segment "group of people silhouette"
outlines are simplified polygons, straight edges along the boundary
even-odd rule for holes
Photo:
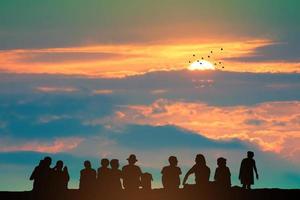
[[[29,180],[33,180],[33,191],[38,192],[46,192],[52,190],[50,191],[62,192],[66,190],[67,190],[70,177],[69,176],[68,169],[61,160],[57,161],[56,165],[52,168],[50,167],[52,162],[51,158],[47,156],[44,159],[40,161],[38,166],[36,166],[32,173]]]
[[[101,165],[97,171],[93,169],[90,161],[84,161],[84,168],[80,172],[80,178],[79,189],[83,192],[90,193],[93,191],[112,192],[116,192],[124,190],[131,192],[137,191],[140,189],[147,191],[151,190],[151,184],[153,180],[151,173],[143,173],[140,167],[136,165],[137,160],[136,155],[132,154],[127,158],[128,164],[119,169],[120,165],[118,159],[109,160],[105,158],[101,160]],[[51,168],[52,159],[49,157],[45,157],[33,171],[29,179],[33,181],[33,191],[41,193],[54,191],[58,193],[66,191],[68,187],[69,177],[68,169],[61,160],[57,161],[55,167]],[[184,187],[188,185],[186,184],[188,177],[193,173],[195,177],[195,187],[200,188],[204,188],[212,184],[221,189],[226,190],[230,189],[231,185],[231,173],[229,168],[227,167],[225,158],[221,157],[217,159],[217,167],[214,176],[214,183],[209,181],[211,172],[210,168],[206,165],[206,159],[202,154],[198,154],[195,159],[195,164],[188,171],[185,175],[182,183]],[[180,176],[182,173],[181,169],[178,165],[178,159],[174,156],[170,156],[168,160],[169,161],[169,165],[162,168],[161,172],[162,176],[162,185],[166,191],[174,191],[179,189],[181,183]],[[253,152],[249,151],[247,153],[247,157],[242,160],[240,168],[239,177],[244,189],[251,189],[251,187],[254,183],[254,171],[258,180],[258,175]]]

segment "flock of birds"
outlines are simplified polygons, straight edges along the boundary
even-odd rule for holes
[[[214,52],[215,51],[210,51],[210,54],[205,57],[201,57],[201,60],[198,59],[197,61],[200,65],[204,64],[202,62],[203,60],[207,60],[211,62],[214,66],[216,69],[220,69],[220,68],[224,69],[225,68],[223,63],[219,61],[220,62],[213,60],[212,60]],[[190,59],[189,63],[191,64],[195,62],[196,61],[191,61]],[[193,56],[194,59],[196,56],[196,54],[191,55]],[[222,51],[225,49],[221,48],[220,47],[220,51]]]

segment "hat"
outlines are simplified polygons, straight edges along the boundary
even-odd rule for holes
[[[136,159],[136,155],[132,154],[126,159],[129,161],[139,161]]]

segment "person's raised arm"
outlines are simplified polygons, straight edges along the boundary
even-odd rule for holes
[[[63,171],[66,177],[66,178],[67,183],[70,179],[70,178],[67,166],[66,165],[63,169]]]

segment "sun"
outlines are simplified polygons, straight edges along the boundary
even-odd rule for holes
[[[200,61],[196,61],[190,64],[191,65],[187,68],[192,71],[197,70],[214,70],[216,69],[212,63],[208,61],[204,60],[198,60]]]

